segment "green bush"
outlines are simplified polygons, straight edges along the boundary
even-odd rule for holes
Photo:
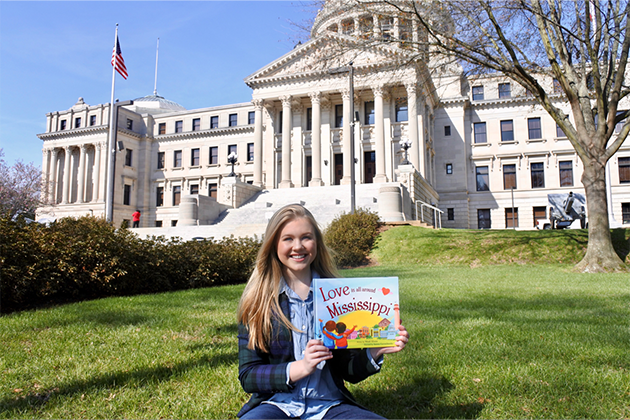
[[[111,296],[131,295],[245,282],[251,273],[260,244],[259,240],[248,238],[228,238],[220,241],[186,242],[177,239],[171,240],[160,237],[143,240],[138,238],[130,229],[116,229],[102,219],[89,216],[76,219],[70,218],[61,219],[48,227],[35,223],[27,224],[22,221],[0,220],[0,312],[7,312],[54,303],[60,303]]]
[[[324,233],[325,241],[328,247],[332,249],[338,266],[343,267],[355,267],[364,263],[371,250],[374,245],[378,235],[379,221],[379,217],[377,213],[364,209],[358,208],[354,214],[343,213],[332,221]]]

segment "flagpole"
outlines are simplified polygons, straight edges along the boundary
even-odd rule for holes
[[[157,81],[158,67],[158,63],[159,43],[159,38],[157,38],[156,56],[155,73],[155,74],[154,95],[157,96]]]
[[[114,184],[115,154],[116,153],[114,141],[115,133],[114,121],[115,107],[114,103],[115,91],[115,82],[116,66],[112,64],[112,83],[109,116],[109,133],[107,147],[108,152],[107,161],[108,163],[107,170],[105,218],[108,223],[112,223],[113,219],[113,206]],[[118,23],[116,25],[114,44],[114,53],[117,45],[118,37]]]

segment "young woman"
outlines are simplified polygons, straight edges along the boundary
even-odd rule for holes
[[[356,383],[379,371],[385,354],[398,352],[404,348],[409,338],[408,332],[401,325],[395,347],[373,349],[329,350],[321,341],[313,339],[315,327],[311,281],[319,276],[327,278],[338,277],[333,261],[323,241],[322,235],[312,214],[302,206],[297,204],[286,206],[277,211],[269,221],[263,243],[257,257],[256,266],[242,295],[238,311],[239,379],[244,390],[253,395],[237,415],[242,419],[324,418],[365,419],[383,418],[358,405],[344,384],[344,380]]]

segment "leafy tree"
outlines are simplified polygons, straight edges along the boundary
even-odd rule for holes
[[[614,251],[611,239],[606,190],[606,164],[625,141],[630,130],[630,107],[621,110],[630,92],[627,64],[630,45],[630,2],[626,0],[459,0],[437,1],[389,0],[353,0],[346,7],[363,8],[370,14],[396,15],[420,26],[423,36],[399,38],[390,35],[386,38],[365,34],[354,42],[354,48],[359,51],[378,44],[399,47],[396,60],[408,66],[428,64],[430,71],[452,74],[502,74],[523,86],[549,114],[568,137],[584,166],[584,172],[581,180],[586,192],[589,223],[589,244],[584,258],[576,267],[577,271],[592,272],[623,270],[628,269]],[[568,101],[570,112],[561,109]],[[339,44],[348,50],[348,40]]]
[[[40,198],[41,182],[41,170],[31,163],[24,163],[18,159],[12,166],[7,165],[4,159],[4,152],[0,148],[0,217],[9,219],[20,215],[34,219],[36,210],[41,202]]]

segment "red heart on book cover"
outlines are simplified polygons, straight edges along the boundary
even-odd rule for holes
[[[390,289],[386,288],[382,288],[382,291],[384,295],[386,295],[390,293]]]

